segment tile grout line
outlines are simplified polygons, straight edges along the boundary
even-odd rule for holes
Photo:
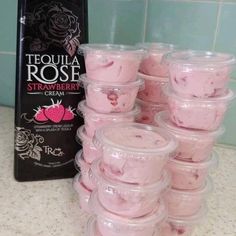
[[[10,51],[0,51],[0,55],[14,55],[15,57],[16,53],[17,52]]]
[[[217,36],[218,36],[220,24],[221,13],[222,7],[222,2],[219,2],[217,14],[216,24],[216,28],[215,30],[213,43],[212,47],[212,51],[215,51],[216,47]]]
[[[142,42],[145,42],[146,38],[147,28],[147,20],[148,10],[149,0],[146,0],[145,5],[144,20],[144,24],[143,33]]]

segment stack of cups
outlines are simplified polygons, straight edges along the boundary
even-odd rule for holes
[[[88,202],[91,194],[95,187],[89,178],[89,172],[92,162],[100,158],[101,154],[97,148],[93,145],[93,138],[96,130],[111,123],[122,122],[133,122],[140,111],[140,109],[135,104],[136,97],[138,92],[143,86],[144,82],[137,76],[139,67],[144,51],[134,46],[91,44],[80,45],[80,48],[84,52],[86,70],[86,74],[80,76],[80,84],[84,87],[86,99],[78,104],[78,112],[84,116],[85,125],[80,127],[77,132],[77,140],[82,143],[83,150],[76,154],[75,162],[76,166],[81,172],[75,176],[73,184],[80,197],[80,205],[83,210],[89,213]]]
[[[224,133],[224,129],[220,126],[228,106],[233,97],[233,92],[227,88],[230,74],[235,63],[235,58],[231,55],[216,53],[197,51],[182,51],[170,53],[165,59],[169,66],[170,82],[169,86],[164,90],[168,98],[168,111],[161,112],[156,117],[157,124],[177,138],[179,144],[174,157],[168,161],[167,168],[170,172],[172,176],[172,187],[166,195],[169,211],[169,218],[163,229],[162,235],[167,236],[178,235],[178,232],[185,236],[189,236],[204,214],[205,203],[206,195],[212,191],[212,185],[211,180],[208,175],[210,169],[217,166],[218,162],[218,158],[216,153],[212,151],[213,146],[219,136]]]
[[[144,90],[140,91],[138,94],[137,103],[141,108],[141,114],[137,117],[137,122],[147,124],[154,124],[154,120],[155,114],[159,112],[167,109],[167,100],[166,96],[163,92],[163,87],[169,82],[168,75],[168,66],[162,62],[163,56],[175,50],[175,46],[170,44],[158,43],[143,43],[138,45],[139,47],[146,51],[146,54],[142,61],[140,65],[139,71],[139,75],[145,82],[145,86]]]
[[[101,158],[93,162],[90,173],[91,181],[97,185],[97,190],[93,192],[89,202],[92,210],[95,215],[89,222],[88,227],[88,236],[95,236],[100,235],[105,236],[119,236],[123,235],[128,236],[146,236],[159,235],[160,226],[167,219],[167,209],[161,196],[166,191],[170,185],[171,178],[169,174],[165,169],[166,164],[175,149],[177,145],[174,137],[164,130],[156,127],[142,124],[132,123],[118,123],[102,127],[101,129],[97,130],[94,139],[94,144],[102,153]]]

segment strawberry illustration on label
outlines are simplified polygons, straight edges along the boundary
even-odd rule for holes
[[[51,121],[55,123],[59,123],[61,122],[63,118],[65,113],[65,109],[63,105],[61,105],[61,101],[57,101],[56,105],[52,99],[51,98],[52,104],[53,105],[48,106],[44,106],[45,110],[44,108],[44,115]]]
[[[65,108],[65,113],[64,114],[63,121],[66,121],[73,120],[76,115],[74,114],[74,110],[76,109],[73,109],[69,106],[68,108]]]
[[[39,107],[36,109],[38,110],[34,109],[35,113],[36,112],[34,116],[34,119],[37,121],[41,122],[48,121],[48,118],[45,116],[44,111],[46,109]]]

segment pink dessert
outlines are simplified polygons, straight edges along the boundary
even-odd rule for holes
[[[156,122],[158,126],[166,130],[170,133],[176,138],[178,142],[178,146],[175,152],[176,153],[174,157],[181,160],[193,162],[201,162],[209,158],[211,154],[213,147],[218,137],[224,133],[224,128],[222,127],[215,131],[205,131],[189,129],[181,128],[175,125],[170,119],[168,112],[160,112],[156,117]]]
[[[224,95],[227,89],[227,85],[230,77],[231,72],[235,63],[235,56],[226,54],[212,52],[196,51],[180,51],[168,54],[165,59],[169,65],[170,81],[171,86],[175,92],[183,96],[190,97],[206,98]]]
[[[76,175],[81,175],[81,180],[86,187],[88,189],[92,191],[93,190],[96,188],[96,182],[93,181],[93,178],[91,178],[91,164],[90,164],[86,162],[85,161],[83,157],[83,153],[81,149],[76,155],[75,160],[75,166],[79,169],[77,170],[81,172],[80,173]]]
[[[81,101],[78,105],[78,110],[82,112],[83,114],[85,125],[85,129],[88,136],[93,137],[95,133],[96,130],[102,127],[112,123],[125,122],[130,122],[134,121],[135,117],[140,113],[140,108],[137,106],[133,107],[135,108],[129,112],[121,113],[99,113],[95,111],[87,106],[86,101]]]
[[[144,53],[144,51],[134,46],[115,45],[103,44],[86,44],[79,47],[84,51],[85,58],[86,70],[88,78],[92,80],[102,81],[116,83],[126,83],[131,81],[135,81],[137,78],[137,74],[140,63]]]
[[[93,216],[89,218],[87,225],[87,229],[86,236],[103,236],[99,231],[97,226],[96,217]]]
[[[170,172],[172,177],[172,187],[176,189],[185,190],[192,190],[200,188],[205,184],[208,174],[210,169],[217,166],[218,162],[218,156],[214,151],[211,156],[207,159],[201,162],[195,163],[197,162],[188,162],[180,160],[175,159],[171,159],[168,161],[167,168]]]
[[[144,74],[153,76],[162,77],[167,77],[168,75],[168,65],[165,63],[163,63],[163,56],[168,53],[172,52],[175,48],[175,46],[171,44],[157,43],[141,43],[143,44],[138,44],[138,46],[148,52],[147,53],[147,54],[143,59],[140,66],[139,71]]]
[[[155,115],[161,111],[167,110],[167,105],[163,104],[154,103],[150,102],[146,102],[139,99],[136,99],[136,104],[141,108],[141,112],[136,118],[136,122],[144,124],[155,125],[155,120],[154,122]]]
[[[170,175],[165,170],[160,180],[153,184],[141,186],[134,184],[129,184],[116,181],[109,178],[105,175],[102,162],[101,161],[97,161],[92,164],[92,175],[96,180],[98,188],[97,189],[98,197],[99,201],[105,209],[115,214],[126,217],[134,218],[143,216],[152,212],[155,207],[157,207],[162,193],[165,190],[170,186]]]
[[[200,209],[197,213],[191,216],[183,217],[176,217],[168,216],[168,217],[167,221],[162,224],[161,229],[161,236],[191,236],[196,226],[199,225],[206,215],[207,211],[207,209],[205,205],[203,204]]]
[[[92,192],[91,190],[87,189],[83,182],[82,183],[81,177],[80,175],[76,175],[74,178],[73,182],[73,186],[75,190],[78,193],[79,197],[79,204],[81,209],[87,213],[91,213],[91,210],[89,206],[89,202]]]
[[[123,235],[128,236],[150,236],[154,235],[157,230],[158,226],[160,226],[167,217],[167,211],[163,201],[160,201],[159,205],[149,214],[145,216],[136,218],[130,218],[119,216],[108,211],[101,205],[99,201],[96,192],[92,194],[91,201],[91,206],[93,207],[96,218],[98,231],[104,236],[119,236]]]
[[[102,113],[123,112],[127,112],[131,111],[134,107],[136,97],[138,92],[141,88],[143,84],[143,80],[139,79],[135,81],[124,84],[111,84],[104,82],[89,80],[85,75],[81,75],[80,80],[83,84],[85,91],[86,100],[87,106],[93,109],[98,112]]]
[[[79,139],[82,143],[83,149],[83,156],[85,161],[90,164],[95,160],[99,159],[101,156],[101,150],[100,150],[94,146],[93,141],[93,139],[89,137],[86,133],[84,125],[79,128],[78,127],[76,138],[78,141],[79,143]]]
[[[168,206],[168,209],[169,215],[176,217],[183,216],[190,216],[196,214],[200,209],[206,198],[206,195],[210,193],[213,189],[211,180],[208,178],[205,185],[202,187],[198,189],[194,190],[181,190],[173,189],[173,188],[168,190],[165,195],[165,200]]]
[[[105,174],[109,177],[116,180],[128,183],[139,184],[143,185],[146,184],[154,183],[161,178],[163,171],[171,153],[176,147],[176,142],[174,138],[165,131],[156,127],[137,123],[121,123],[117,124],[114,124],[104,127],[96,132],[96,137],[94,141],[95,145],[103,150],[102,161]]]
[[[167,103],[167,98],[164,92],[163,91],[163,87],[167,85],[168,83],[168,78],[166,77],[155,77],[146,75],[139,73],[139,77],[143,79],[145,84],[145,85],[143,90],[139,91],[138,96],[141,100],[149,102],[165,104]]]
[[[168,106],[171,120],[178,126],[190,129],[195,129],[211,131],[215,130],[219,128],[224,118],[224,116],[230,101],[234,98],[234,93],[229,89],[225,95],[213,98],[202,99],[190,98],[184,98],[179,96],[172,91],[168,88],[166,88],[165,91],[168,96]]]

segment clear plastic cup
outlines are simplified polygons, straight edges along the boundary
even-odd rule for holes
[[[91,197],[92,191],[86,188],[86,187],[82,181],[81,176],[82,175],[78,174],[74,177],[73,182],[73,186],[74,190],[78,193],[79,197],[79,205],[81,209],[87,213],[92,213],[91,209],[89,205],[90,197]]]
[[[93,190],[96,188],[96,182],[94,182],[92,177],[91,176],[91,171],[90,173],[91,165],[92,164],[87,163],[84,159],[82,150],[78,151],[75,157],[75,166],[78,171],[80,171],[80,173],[76,175],[81,175],[81,179],[83,183],[86,187],[88,189],[92,191]]]
[[[223,120],[229,104],[234,97],[234,93],[229,89],[225,95],[213,98],[202,99],[190,98],[186,98],[179,96],[175,93],[169,88],[165,88],[164,92],[165,91],[168,97],[168,107],[170,114],[171,119],[177,126],[186,128],[191,129],[195,129],[211,131],[215,130],[219,128]]]
[[[85,90],[85,93],[87,106],[93,109],[98,112],[103,113],[108,113],[127,112],[131,111],[134,107],[136,97],[139,90],[142,89],[143,80],[139,79],[135,81],[124,84],[113,84],[106,82],[97,81],[89,80],[85,74],[80,76],[80,82],[82,82]]]
[[[147,184],[154,183],[161,178],[164,168],[171,154],[175,149],[177,145],[176,140],[164,130],[153,126],[135,123],[121,123],[117,124],[113,124],[99,129],[96,133],[94,141],[95,146],[101,148],[103,153],[102,158],[103,166],[105,174],[112,179],[128,183],[138,184],[142,185]]]
[[[218,156],[216,152],[212,152],[212,153],[209,158],[201,162],[196,163],[192,162],[188,162],[180,160],[174,159],[170,159],[167,164],[167,168],[170,172],[172,177],[172,187],[176,189],[185,190],[192,190],[200,188],[204,185],[208,176],[209,170],[210,170],[218,165],[218,160],[219,160]]]
[[[147,54],[143,59],[140,66],[139,71],[144,74],[152,76],[163,77],[168,77],[168,65],[164,63],[163,62],[162,60],[164,55],[171,52],[175,50],[176,48],[175,46],[171,44],[159,43],[141,43],[136,46],[138,46],[143,49],[147,52]]]
[[[98,231],[104,236],[119,236],[123,235],[128,236],[149,236],[154,235],[158,231],[159,227],[167,217],[167,210],[165,206],[163,201],[161,200],[159,205],[153,209],[151,213],[145,216],[136,218],[128,218],[116,215],[106,210],[102,206],[99,201],[97,197],[97,193],[95,191],[91,197],[91,205],[94,210],[96,216],[97,224]]]
[[[94,80],[112,83],[119,83],[121,84],[137,80],[137,74],[140,63],[142,58],[144,54],[144,50],[140,49],[137,47],[133,46],[105,44],[85,44],[80,46],[84,53],[85,58],[85,62],[87,75],[89,79]]]
[[[76,138],[77,142],[82,142],[83,152],[83,156],[85,161],[90,164],[95,160],[99,159],[101,156],[101,150],[100,150],[94,146],[93,141],[93,139],[88,136],[85,130],[85,126],[84,125],[78,128]]]
[[[107,210],[115,214],[126,217],[133,218],[140,217],[149,214],[158,204],[162,193],[170,186],[170,182],[171,178],[168,172],[164,171],[160,180],[153,184],[146,185],[142,186],[136,184],[132,184],[124,183],[113,180],[109,178],[105,175],[102,162],[99,160],[92,164],[91,171],[95,182],[97,182],[97,187],[98,199],[102,206]]]
[[[90,217],[88,221],[87,226],[86,236],[103,236],[99,231],[97,227],[96,217],[95,216],[91,216],[93,217]]]
[[[161,104],[149,102],[146,102],[142,100],[137,98],[136,100],[136,104],[141,108],[141,112],[140,113],[136,118],[136,122],[144,124],[154,125],[156,124],[154,120],[156,114],[160,112],[161,111],[167,110],[167,105],[165,104]]]
[[[161,236],[191,236],[195,228],[202,222],[205,217],[207,213],[207,208],[205,204],[202,204],[202,205],[199,211],[195,214],[191,216],[183,217],[176,217],[168,216],[168,217],[167,221],[163,223],[160,230],[161,234]]]
[[[220,96],[224,95],[227,90],[227,86],[229,81],[230,75],[235,64],[235,57],[232,55],[214,52],[200,51],[179,51],[168,54],[164,60],[169,64],[170,84],[173,90],[180,95],[185,96],[191,98],[206,98]]]
[[[168,206],[168,214],[174,217],[190,216],[195,214],[198,212],[202,205],[205,201],[206,197],[213,189],[212,182],[210,178],[208,178],[204,186],[198,189],[194,190],[180,190],[174,189],[172,188],[167,191],[164,197],[165,200]]]
[[[145,85],[143,90],[139,91],[138,96],[138,98],[144,101],[156,103],[166,104],[167,102],[167,98],[164,92],[163,91],[163,87],[167,85],[168,83],[168,77],[155,77],[146,75],[139,73],[139,77],[144,80],[144,83]]]
[[[85,129],[88,136],[93,137],[95,133],[96,130],[104,126],[112,123],[123,122],[130,122],[134,121],[136,116],[140,113],[140,108],[137,106],[133,107],[135,108],[129,112],[119,113],[100,113],[95,111],[87,106],[85,99],[84,101],[81,101],[78,105],[78,111],[82,112],[84,119],[85,125]]]
[[[170,119],[168,112],[164,111],[159,113],[155,118],[156,124],[160,127],[167,130],[170,133],[177,139],[179,145],[176,149],[174,158],[181,160],[193,162],[201,162],[209,158],[212,152],[213,146],[218,138],[224,133],[225,129],[221,127],[215,131],[207,131],[188,129],[176,126]]]

